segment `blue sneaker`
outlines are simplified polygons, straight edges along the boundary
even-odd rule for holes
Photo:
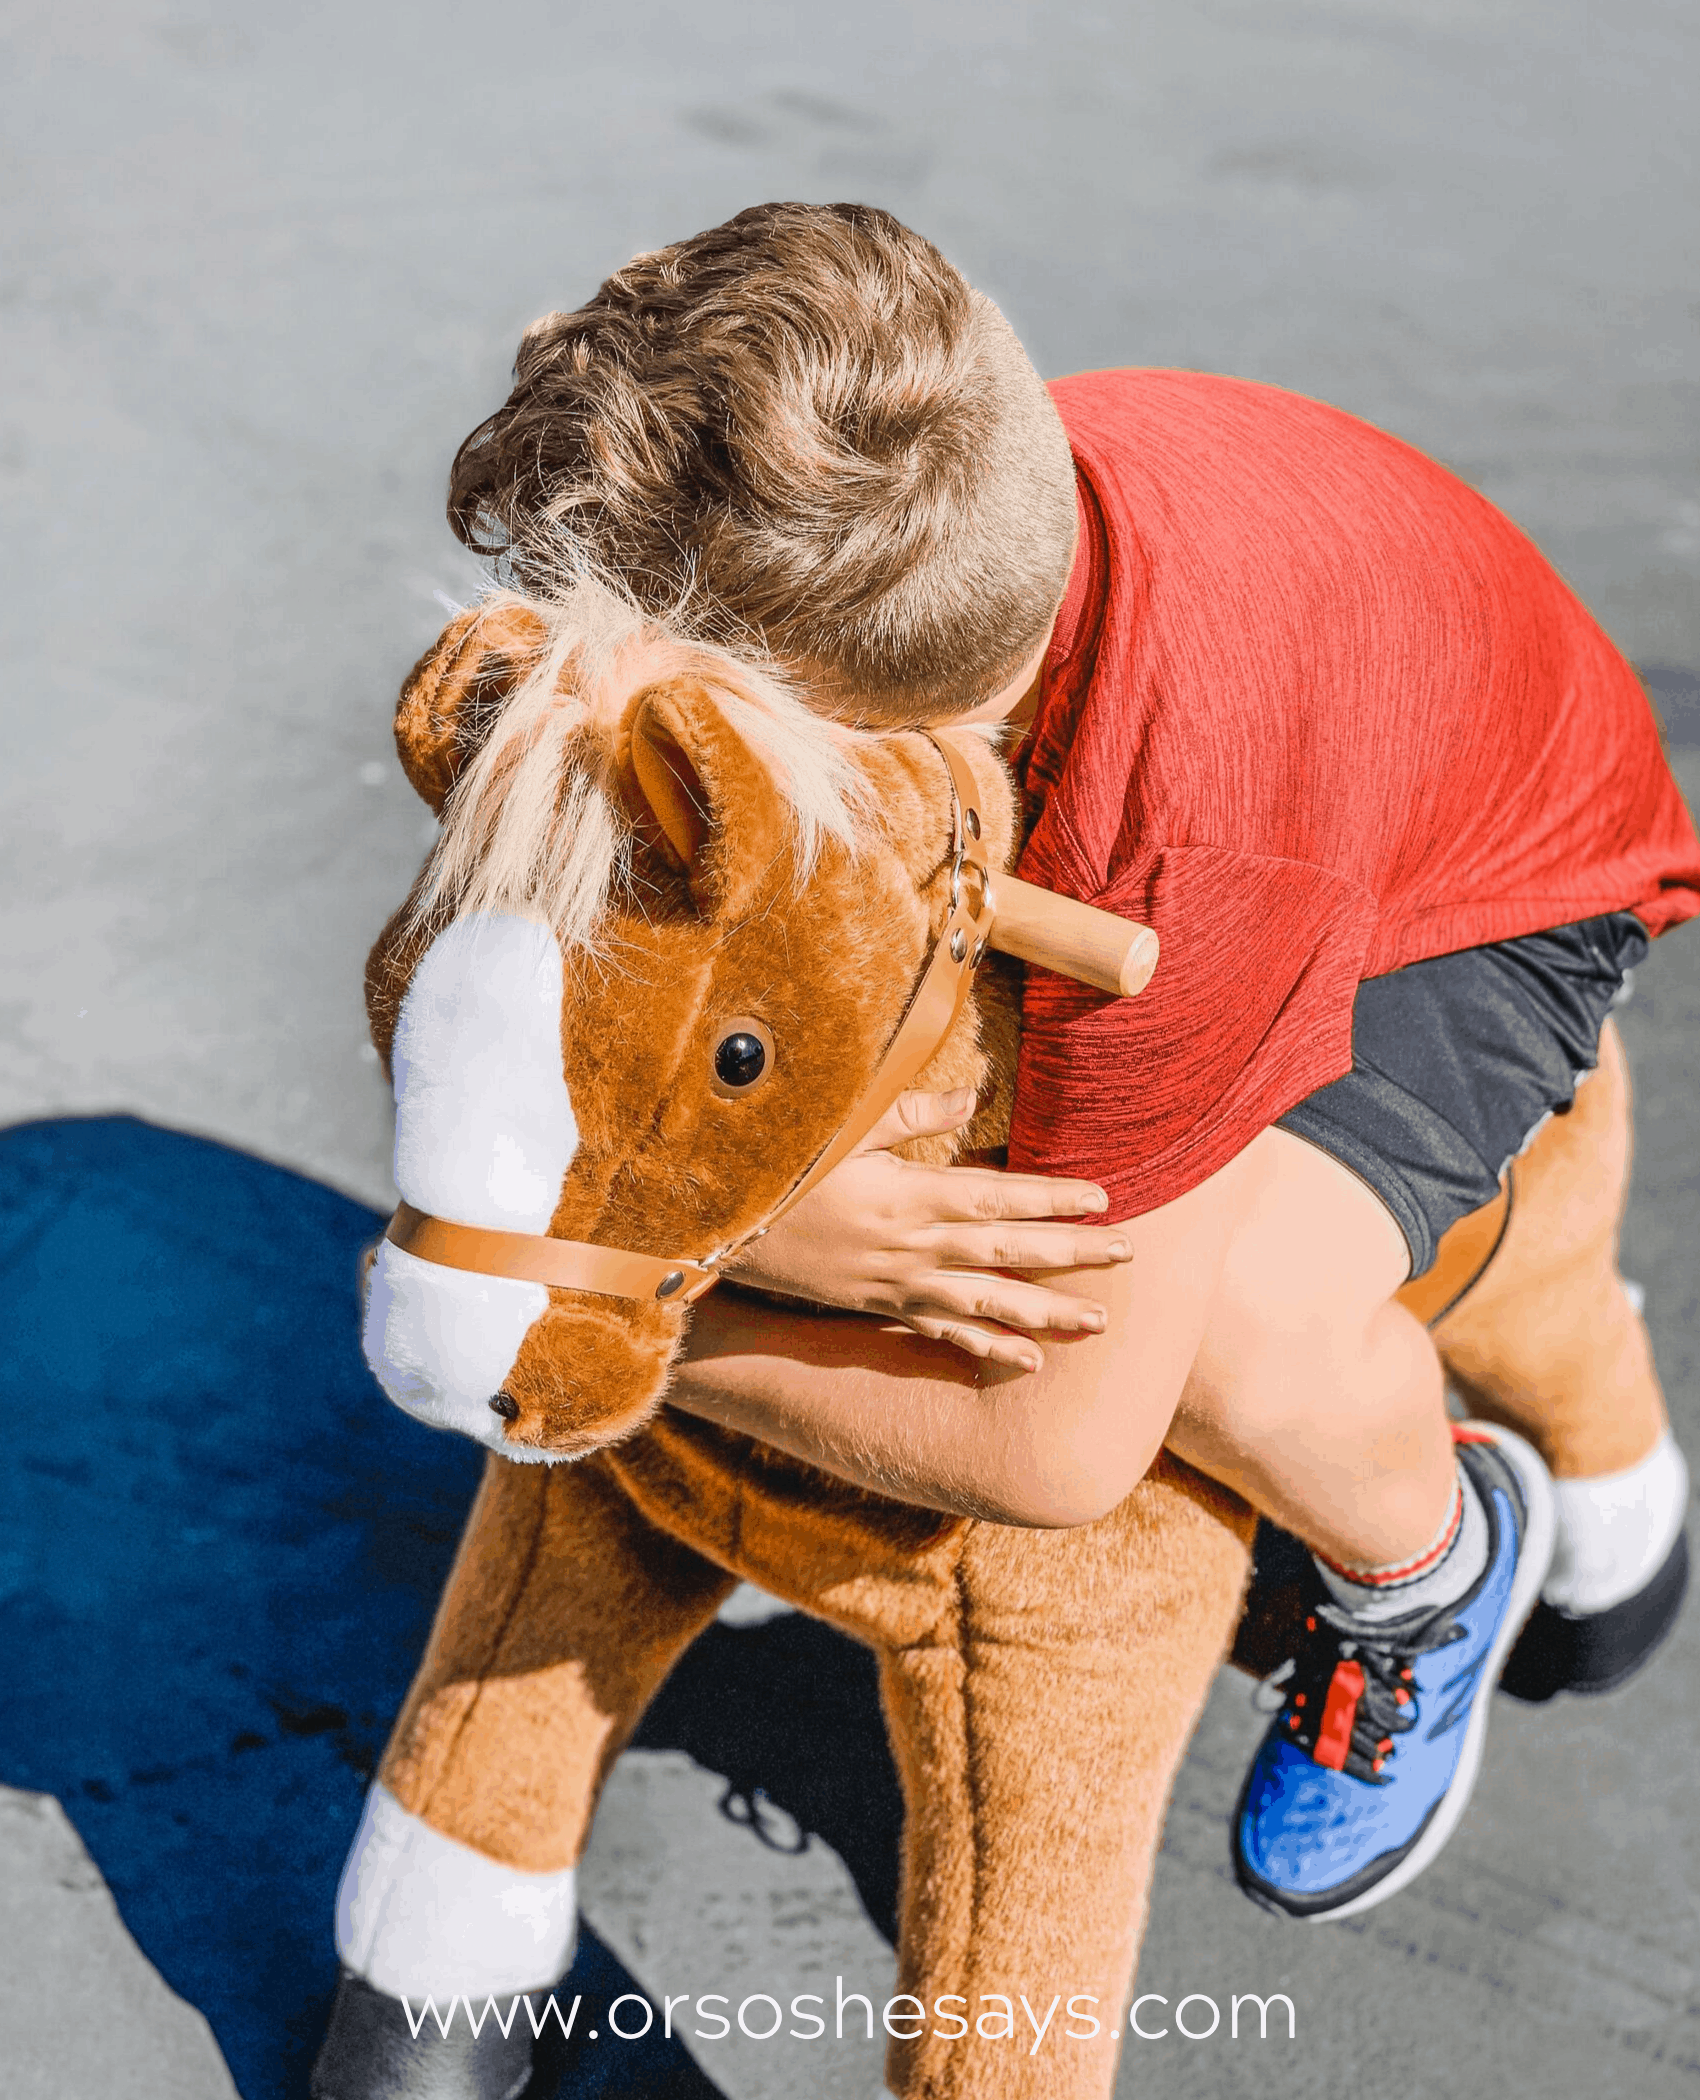
[[[1550,1480],[1538,1455],[1519,1437],[1497,1426],[1470,1423],[1455,1431],[1458,1455],[1488,1515],[1487,1566],[1458,1603],[1374,1625],[1319,1597],[1305,1623],[1306,1636],[1284,1685],[1285,1702],[1251,1765],[1236,1816],[1233,1851],[1237,1879],[1254,1901],[1282,1915],[1318,1920],[1347,1916],[1375,1906],[1411,1882],[1438,1855],[1463,1813],[1479,1767],[1491,1696],[1505,1658],[1540,1593],[1554,1546],[1555,1508]]]

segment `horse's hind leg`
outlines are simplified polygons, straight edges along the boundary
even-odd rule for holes
[[[1543,1597],[1501,1680],[1508,1690],[1538,1700],[1562,1689],[1599,1692],[1624,1680],[1650,1655],[1674,1622],[1686,1587],[1686,1467],[1669,1433],[1665,1404],[1644,1323],[1618,1272],[1617,1254],[1632,1153],[1631,1097],[1621,1041],[1608,1020],[1595,1073],[1579,1087],[1569,1113],[1552,1118],[1510,1172],[1510,1210],[1499,1244],[1479,1276],[1432,1325],[1447,1372],[1472,1412],[1511,1426],[1538,1447],[1557,1481],[1558,1542]]]
[[[1239,1608],[1252,1518],[1240,1502],[1165,1456],[1132,1497],[1102,1522],[1065,1534],[974,1524],[964,1540],[954,1607],[927,1641],[883,1651],[882,1683],[907,1806],[899,1988],[923,2008],[893,2006],[915,2037],[890,2047],[887,2082],[905,2100],[1094,2100],[1110,2093],[1127,1995],[1170,1787]]]
[[[1631,1098],[1626,1064],[1617,1030],[1609,1020],[1601,1034],[1598,1069],[1578,1089],[1568,1114],[1554,1117],[1513,1167],[1511,1211],[1500,1244],[1478,1279],[1432,1329],[1447,1371],[1474,1411],[1512,1427],[1536,1445],[1556,1478],[1614,1475],[1645,1458],[1666,1430],[1666,1411],[1645,1328],[1618,1275],[1617,1254],[1632,1153]]]
[[[373,2063],[402,2049],[393,2001],[466,1997],[475,2003],[552,1985],[570,1963],[575,1931],[574,1875],[604,1776],[668,1669],[730,1591],[733,1578],[648,1523],[597,1457],[567,1466],[489,1461],[426,1651],[368,1800],[337,1899],[338,1955],[360,1985],[344,1983],[313,2089],[333,2100],[457,2090]],[[448,2049],[429,2034],[433,2078],[448,2076]],[[464,2078],[466,2093],[481,2092],[488,2066]],[[531,2046],[520,2022],[508,2054]],[[497,2047],[486,2028],[477,2048]]]

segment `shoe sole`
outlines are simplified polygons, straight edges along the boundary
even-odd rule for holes
[[[1479,1688],[1454,1776],[1413,1846],[1390,1872],[1367,1890],[1335,1908],[1303,1914],[1310,1923],[1328,1923],[1362,1913],[1398,1894],[1428,1868],[1449,1840],[1469,1803],[1483,1754],[1492,1695],[1505,1660],[1537,1602],[1546,1579],[1556,1541],[1556,1503],[1545,1466],[1529,1443],[1498,1425],[1462,1424],[1458,1427],[1490,1432],[1493,1444],[1517,1476],[1524,1499],[1524,1541],[1505,1614],[1480,1671]]]

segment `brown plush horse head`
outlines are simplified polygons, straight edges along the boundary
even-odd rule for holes
[[[674,644],[616,620],[601,646],[557,611],[502,596],[457,617],[410,677],[397,710],[397,744],[409,778],[444,820],[443,837],[411,900],[380,936],[367,971],[372,1033],[396,1085],[396,1183],[406,1205],[457,1224],[695,1260],[734,1244],[784,1198],[866,1092],[947,914],[954,800],[940,750],[923,734],[848,735],[806,714],[779,685],[716,651]],[[658,1406],[689,1312],[663,1300],[556,1287],[426,1261],[386,1239],[368,1280],[366,1357],[391,1399],[426,1422],[459,1430],[514,1459],[571,1459],[633,1431]],[[1015,802],[1006,772],[985,741],[965,736],[993,868],[1012,847]],[[971,1001],[918,1083],[981,1086],[988,1070]]]

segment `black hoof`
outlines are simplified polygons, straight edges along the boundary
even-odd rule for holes
[[[475,2034],[464,2001],[457,2001],[445,2016],[446,2034],[431,2012],[408,2007],[345,1970],[341,1974],[327,2032],[311,2076],[311,2100],[516,2100],[533,2089],[534,2053],[541,2056],[543,2045],[534,2042],[525,2000],[498,2000]],[[539,2012],[547,1992],[531,1994]],[[504,2037],[498,2016],[509,2017],[508,2033]]]
[[[1565,1690],[1586,1695],[1608,1692],[1625,1682],[1647,1661],[1675,1625],[1687,1588],[1690,1561],[1685,1533],[1680,1535],[1662,1568],[1642,1590],[1603,1612],[1576,1618],[1543,1603],[1537,1604],[1508,1660],[1499,1687],[1522,1701],[1542,1702]]]

